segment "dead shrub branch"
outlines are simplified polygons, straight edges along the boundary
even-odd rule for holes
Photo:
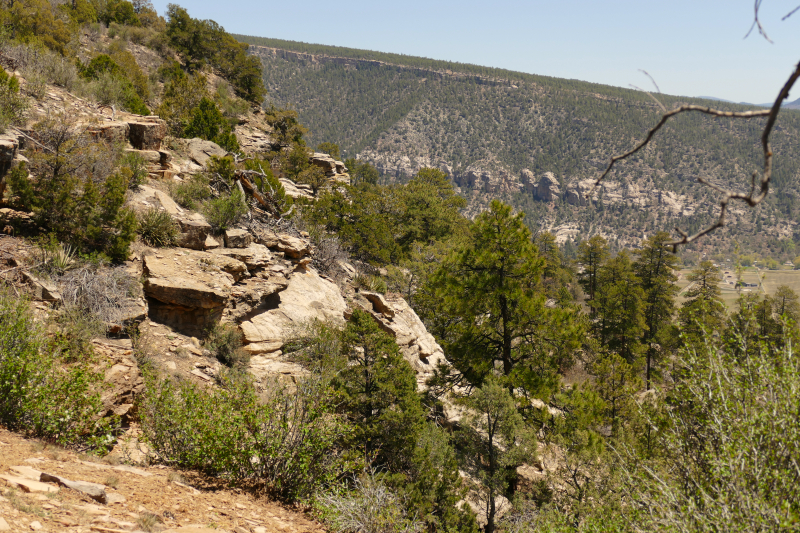
[[[762,117],[768,117],[761,136],[761,143],[764,156],[764,164],[759,176],[759,172],[754,172],[752,176],[750,192],[745,194],[715,186],[702,178],[698,178],[698,182],[723,194],[723,198],[720,202],[720,211],[718,219],[712,224],[691,235],[676,227],[676,231],[682,238],[664,244],[676,250],[678,246],[690,243],[724,226],[728,205],[731,200],[739,200],[751,207],[759,205],[766,197],[769,191],[773,167],[773,154],[769,139],[784,100],[788,98],[790,91],[800,76],[800,62],[782,87],[770,110],[736,112],[732,111],[725,111],[698,105],[683,105],[664,113],[658,123],[649,130],[644,140],[627,152],[612,157],[604,172],[596,181],[590,194],[609,174],[617,162],[625,159],[640,151],[651,142],[654,136],[667,122],[671,118],[685,112],[697,112],[715,117],[733,119],[748,119]]]

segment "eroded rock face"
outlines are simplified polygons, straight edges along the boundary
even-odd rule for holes
[[[311,246],[308,240],[292,236],[288,234],[265,232],[257,236],[258,243],[262,244],[272,249],[282,252],[288,257],[295,259],[300,259],[311,253]]]
[[[145,117],[135,121],[128,121],[129,132],[128,137],[130,143],[136,150],[159,150],[167,131],[166,122],[157,116]]]
[[[241,326],[247,350],[254,354],[259,354],[278,351],[297,328],[314,320],[343,324],[346,305],[338,288],[335,284],[321,277],[313,269],[293,271],[286,289],[276,295],[273,307],[242,322]]]
[[[447,363],[442,349],[438,344],[433,336],[428,332],[420,318],[402,297],[396,294],[382,295],[375,293],[362,293],[364,300],[359,299],[358,303],[362,308],[371,313],[382,328],[394,337],[404,357],[415,371],[417,375],[418,389],[423,390],[427,388],[425,384],[426,380],[433,375],[434,369],[441,363]]]
[[[535,198],[541,201],[550,202],[560,198],[561,194],[560,184],[552,172],[545,172],[538,182],[533,192]]]
[[[259,244],[251,244],[244,248],[218,248],[211,251],[210,253],[221,256],[232,258],[245,264],[250,271],[265,268],[270,265],[272,258],[272,254],[266,246]]]

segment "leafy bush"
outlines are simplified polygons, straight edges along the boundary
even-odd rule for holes
[[[13,199],[19,207],[33,212],[36,223],[55,234],[63,241],[77,246],[85,251],[103,252],[115,261],[127,258],[129,246],[136,236],[136,217],[130,209],[123,207],[129,183],[122,174],[113,170],[119,158],[118,149],[103,142],[96,142],[75,127],[70,118],[62,115],[49,118],[35,125],[31,135],[38,141],[29,155],[33,180],[29,180],[24,165],[7,176]]]
[[[148,174],[146,163],[140,154],[134,151],[130,151],[125,153],[120,162],[121,167],[120,172],[128,179],[129,188],[135,189],[144,184]]]
[[[149,95],[147,81],[130,52],[119,51],[115,56],[126,64],[123,69],[113,58],[105,54],[98,55],[85,66],[80,66],[80,74],[82,78],[93,81],[89,87],[96,99],[102,103],[120,105],[130,112],[142,115],[149,115],[150,111],[144,101]]]
[[[226,150],[231,152],[240,150],[235,134],[232,133],[231,128],[214,102],[207,97],[203,97],[197,106],[193,110],[189,122],[186,126],[184,131],[183,136],[189,138],[197,137],[215,142]]]
[[[250,212],[244,196],[238,188],[233,188],[232,193],[215,198],[206,203],[203,209],[203,213],[210,224],[218,231],[224,231],[239,221],[245,215]]]
[[[202,99],[208,97],[207,86],[207,78],[200,74],[188,75],[182,71],[177,63],[171,63],[165,68],[159,69],[159,75],[165,79],[165,85],[161,103],[157,110],[157,114],[166,121],[171,134],[178,137],[182,137],[187,125],[191,119],[193,111],[199,104]]]
[[[150,208],[137,215],[138,228],[138,232],[143,242],[154,247],[167,247],[174,246],[178,240],[179,229],[177,225],[170,214],[162,210],[155,208]]]
[[[7,127],[18,124],[22,121],[28,108],[28,104],[23,95],[20,94],[19,83],[15,76],[10,76],[0,67],[0,133],[4,133]]]
[[[205,343],[205,347],[212,352],[219,361],[229,367],[241,367],[245,365],[249,362],[249,354],[242,349],[242,335],[238,328],[233,325],[220,323],[215,325],[209,333]]]
[[[228,370],[221,375],[222,387],[210,390],[186,381],[160,380],[149,373],[141,409],[143,433],[157,458],[168,464],[197,470],[233,481],[253,481],[262,483],[276,496],[289,501],[305,498],[329,484],[345,466],[344,458],[336,452],[336,444],[350,428],[337,417],[333,416],[326,383],[312,378],[301,380],[292,392],[275,384],[270,387],[260,402],[250,375]]]
[[[209,186],[209,180],[207,176],[203,174],[194,174],[187,179],[174,186],[171,191],[171,195],[179,205],[186,208],[195,210],[199,208],[200,203],[211,197],[211,192]]]
[[[2,288],[0,292],[0,422],[9,429],[19,431],[63,445],[76,445],[84,443],[93,447],[106,446],[112,441],[114,420],[98,418],[103,412],[102,392],[103,375],[92,369],[91,361],[82,361],[64,366],[58,344],[48,347],[43,332],[34,319],[28,301]]]

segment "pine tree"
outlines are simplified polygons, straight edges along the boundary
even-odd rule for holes
[[[643,241],[641,249],[635,251],[636,259],[634,267],[644,293],[645,304],[644,315],[646,327],[643,338],[646,349],[646,364],[645,377],[647,391],[649,390],[657,357],[663,350],[658,350],[671,343],[669,336],[674,336],[670,326],[675,308],[675,297],[678,291],[674,269],[678,258],[664,245],[672,239],[667,232],[659,232]]]
[[[580,337],[575,309],[570,306],[546,306],[546,298],[541,282],[543,262],[523,221],[523,213],[513,215],[510,207],[497,200],[471,224],[469,236],[443,263],[431,280],[441,301],[441,312],[450,322],[442,340],[447,355],[463,379],[470,384],[478,386],[497,369],[509,387],[521,387],[530,395],[546,397],[557,387],[559,369],[567,366]]]
[[[589,302],[595,299],[598,286],[598,273],[600,268],[604,265],[608,258],[609,254],[609,247],[607,242],[601,235],[596,235],[588,240],[580,243],[578,254],[578,262],[582,264],[582,270],[579,275],[579,281],[586,295]],[[595,309],[590,306],[591,311],[593,318],[595,315]]]
[[[592,325],[596,336],[605,350],[618,353],[630,364],[634,364],[643,347],[641,340],[646,327],[645,318],[645,294],[635,273],[627,251],[623,251],[600,268],[597,274],[597,286],[595,297],[590,303],[595,312],[596,319]]]
[[[726,309],[721,297],[721,291],[718,285],[720,278],[719,269],[710,261],[704,259],[688,277],[692,284],[686,292],[686,298],[680,310],[679,317],[682,326],[691,338],[699,338],[702,334],[704,329],[710,332],[720,329],[725,318]]]

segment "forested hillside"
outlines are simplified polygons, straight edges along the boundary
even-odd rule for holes
[[[762,163],[758,142],[763,120],[730,122],[698,115],[682,116],[668,124],[649,148],[620,166],[590,203],[581,197],[591,188],[587,181],[598,176],[612,155],[631,148],[658,119],[660,110],[654,101],[643,92],[575,81],[399,55],[251,37],[239,36],[262,61],[269,102],[297,109],[301,121],[311,129],[311,143],[327,141],[339,144],[347,156],[357,156],[374,164],[387,178],[405,181],[421,167],[435,166],[449,173],[469,201],[468,214],[478,213],[492,197],[500,197],[529,214],[530,225],[555,232],[561,243],[600,232],[618,246],[630,245],[656,230],[671,230],[676,224],[693,230],[710,221],[717,203],[715,194],[695,182],[705,176],[720,184],[744,188],[752,171]],[[775,194],[760,210],[735,210],[729,226],[703,246],[732,246],[732,239],[749,249],[771,256],[793,255],[800,161],[800,114],[786,109],[780,116],[773,142],[776,155]],[[679,103],[697,103],[738,111],[747,107],[733,104],[659,95],[667,109]],[[551,172],[557,182],[542,184],[543,174]]]

